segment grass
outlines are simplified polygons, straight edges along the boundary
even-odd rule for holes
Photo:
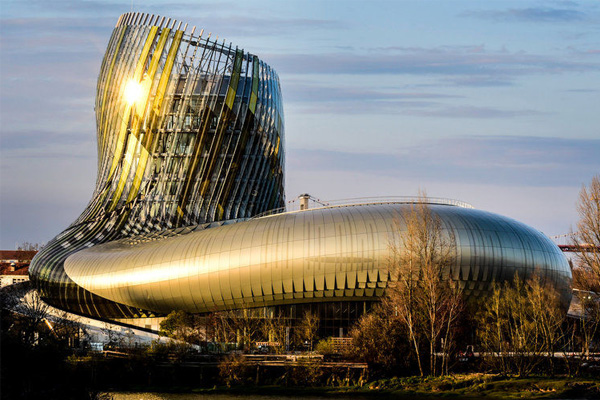
[[[370,382],[362,386],[314,387],[291,387],[271,385],[267,386],[235,386],[231,387],[217,386],[210,388],[172,388],[171,392],[207,394],[225,394],[287,396],[301,397],[315,395],[332,398],[349,395],[359,398],[377,398],[410,399],[417,397],[423,399],[442,398],[465,399],[477,398],[498,399],[585,399],[600,398],[600,381],[592,378],[550,377],[533,377],[521,378],[479,373],[477,374],[466,374],[438,377],[408,377],[384,379]],[[151,388],[145,388],[144,392],[152,391]],[[157,388],[157,392],[166,390]]]
[[[536,377],[518,378],[487,374],[466,374],[438,377],[424,377],[394,378],[372,382],[357,391],[375,391],[400,397],[421,396],[440,397],[475,398],[484,397],[488,398],[517,399],[527,398],[532,399],[557,398],[600,398],[600,381],[593,379],[588,379],[561,377]]]

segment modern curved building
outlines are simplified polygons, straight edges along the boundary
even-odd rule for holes
[[[88,315],[110,317],[149,315],[147,311],[130,308],[95,295],[73,282],[65,272],[64,263],[67,257],[89,247],[134,235],[151,234],[174,228],[249,217],[284,205],[283,174],[283,111],[278,77],[274,71],[254,55],[191,29],[190,33],[181,22],[146,14],[130,13],[121,16],[111,36],[98,79],[95,109],[97,122],[98,168],[96,187],[89,205],[75,222],[46,246],[31,263],[30,275],[45,300],[61,308]]]
[[[96,189],[88,207],[74,223],[45,247],[33,261],[29,271],[42,296],[53,305],[78,313],[109,318],[125,318],[166,314],[173,309],[205,314],[217,310],[265,307],[289,310],[317,308],[323,319],[353,321],[383,294],[390,280],[390,245],[406,227],[404,217],[412,206],[412,200],[333,206],[260,216],[266,211],[284,207],[283,180],[283,112],[277,74],[254,55],[188,30],[178,22],[143,14],[123,14],[113,32],[99,76],[96,102],[99,162]],[[541,233],[517,221],[455,203],[433,200],[428,209],[441,220],[444,232],[456,242],[456,257],[447,274],[462,284],[468,297],[486,295],[493,283],[512,279],[517,272],[524,280],[535,274],[561,292],[565,306],[570,300],[571,269],[559,248]]]
[[[65,266],[66,274],[79,285],[100,296],[122,304],[166,313],[172,310],[182,310],[198,313],[237,308],[297,304],[311,302],[373,300],[382,294],[392,274],[389,269],[390,245],[403,243],[396,236],[406,229],[405,217],[413,205],[391,202],[319,208],[273,215],[213,228],[194,230],[182,235],[156,240],[149,240],[143,237],[121,239],[80,251],[66,259]],[[488,291],[491,282],[512,279],[516,271],[524,278],[537,273],[541,279],[563,288],[569,269],[564,267],[564,257],[554,244],[541,233],[510,219],[482,211],[450,205],[430,204],[428,209],[442,221],[444,228],[456,242],[456,258],[449,272],[452,279],[463,282],[467,296],[477,296]]]

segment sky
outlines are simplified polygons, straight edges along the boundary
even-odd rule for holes
[[[463,200],[477,208],[514,218],[550,235],[567,234],[577,223],[576,203],[580,188],[600,172],[600,1],[372,1],[335,0],[221,1],[121,1],[1,0],[0,11],[0,249],[11,249],[22,242],[45,243],[67,227],[84,209],[94,189],[97,163],[94,104],[97,76],[108,41],[119,15],[132,10],[162,15],[184,21],[259,56],[278,72],[284,99],[286,162],[286,197],[289,202],[304,192],[325,200],[382,196],[413,196],[424,190],[430,196]]]

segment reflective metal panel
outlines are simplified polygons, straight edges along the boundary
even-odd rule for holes
[[[390,278],[389,267],[390,247],[405,227],[402,215],[412,205],[404,204],[375,204],[369,205],[330,207],[275,215],[146,243],[134,244],[125,239],[93,247],[70,256],[65,263],[66,272],[75,282],[93,293],[120,303],[161,312],[179,309],[195,312],[207,312],[221,309],[322,301],[367,299],[381,295]],[[571,271],[559,248],[541,233],[516,221],[483,211],[452,206],[430,205],[431,211],[440,217],[446,230],[454,232],[459,252],[450,273],[464,285],[467,296],[480,296],[490,290],[492,282],[512,279],[516,272],[525,280],[537,273],[544,282],[559,289],[567,305],[570,298]],[[137,256],[158,251],[163,255],[160,262]],[[204,251],[190,256],[199,247]]]

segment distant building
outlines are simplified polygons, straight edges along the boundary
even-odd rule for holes
[[[0,250],[0,288],[17,283],[24,282],[29,280],[28,272],[31,261],[37,252],[37,251],[5,250]]]

